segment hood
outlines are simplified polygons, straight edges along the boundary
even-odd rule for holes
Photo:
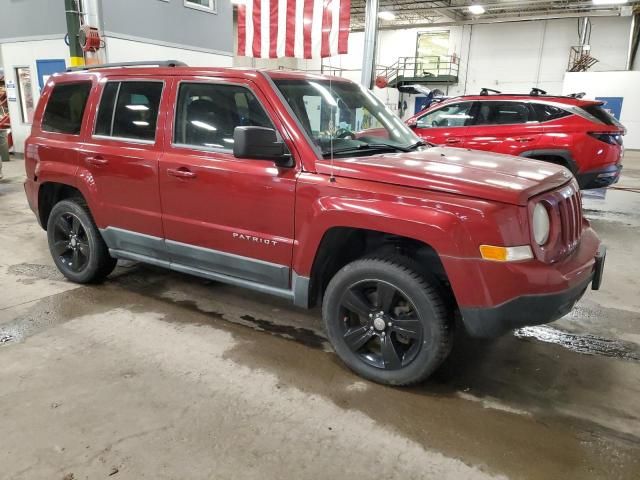
[[[434,147],[425,150],[407,153],[381,154],[372,156],[334,159],[333,174],[337,177],[351,178],[437,191],[525,206],[530,197],[558,187],[568,182],[571,178],[571,173],[562,166],[513,156],[449,147]],[[315,163],[318,173],[331,175],[331,161],[327,158]]]

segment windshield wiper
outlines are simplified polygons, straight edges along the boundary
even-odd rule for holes
[[[333,149],[333,154],[340,154],[352,152],[359,152],[365,150],[375,150],[373,151],[382,150],[395,150],[403,152],[408,152],[412,149],[391,144],[383,143],[364,143],[357,146],[334,150]],[[331,151],[324,153],[324,157],[325,156],[331,155]]]

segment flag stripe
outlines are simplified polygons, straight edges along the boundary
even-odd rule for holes
[[[303,30],[304,52],[304,59],[312,59],[312,36],[313,20],[314,6],[315,0],[304,0],[304,20],[303,18],[304,26]]]
[[[261,58],[276,58],[291,57],[308,59],[329,57],[347,52],[350,21],[350,0],[245,0],[242,4],[237,6],[237,55]]]
[[[278,17],[279,5],[279,0],[270,0],[270,35],[269,58],[277,58],[277,45],[278,37],[279,21]]]
[[[269,58],[270,42],[271,31],[270,30],[270,8],[271,0],[261,0],[261,51],[260,58]]]
[[[338,54],[346,54],[348,47],[348,42],[350,18],[350,12],[351,0],[340,0],[341,3],[340,8],[339,37],[338,40]]]
[[[254,30],[252,48],[253,56],[260,58],[261,56],[261,39],[262,35],[261,28],[261,0],[253,0],[253,32]]]
[[[322,22],[322,36],[321,53],[321,57],[327,57],[331,56],[330,45],[330,36],[332,25],[332,9],[333,3],[339,0],[326,0],[324,4]]]
[[[246,24],[245,26],[246,18],[246,5],[239,5],[238,8],[237,18],[238,38],[238,55],[242,56],[246,56]]]
[[[286,19],[287,23],[286,30],[286,36],[285,57],[295,57],[294,45],[295,47],[295,28],[296,8],[297,0],[287,0],[287,14]]]

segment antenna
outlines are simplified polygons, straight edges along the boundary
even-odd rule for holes
[[[330,132],[330,180],[329,178],[330,183],[335,183],[336,179],[334,173],[334,159],[333,142],[334,134],[337,130],[335,123],[336,110],[334,108],[330,103],[332,109],[331,122],[332,128]],[[332,74],[329,77],[329,91],[332,97],[333,96],[332,83]],[[337,107],[337,102],[335,102],[335,106]]]

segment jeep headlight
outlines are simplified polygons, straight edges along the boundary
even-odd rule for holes
[[[534,239],[537,244],[541,246],[545,244],[549,239],[550,227],[550,218],[546,207],[541,203],[537,203],[533,211],[532,224]]]

